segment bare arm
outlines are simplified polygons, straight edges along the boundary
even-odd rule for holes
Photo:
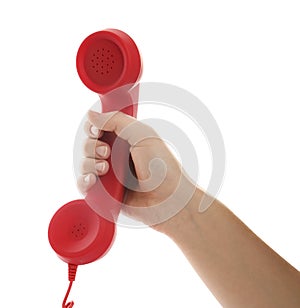
[[[300,307],[300,273],[269,247],[259,238],[225,206],[216,199],[207,212],[199,213],[198,209],[203,192],[198,189],[187,207],[163,226],[162,231],[175,241],[199,275],[220,303],[225,307]]]

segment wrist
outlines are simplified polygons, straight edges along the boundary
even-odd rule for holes
[[[200,188],[196,188],[189,202],[185,205],[183,209],[178,212],[177,214],[170,218],[166,221],[151,227],[154,229],[164,234],[173,239],[185,233],[186,226],[193,224],[193,218],[195,214],[199,212],[199,207],[201,200],[204,196],[204,192]]]

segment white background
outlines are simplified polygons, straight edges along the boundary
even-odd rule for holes
[[[223,134],[227,154],[226,175],[219,198],[265,241],[296,268],[300,269],[299,226],[299,200],[300,148],[299,144],[300,64],[300,1],[255,0],[251,1],[90,1],[19,1],[1,1],[0,8],[0,111],[1,157],[0,163],[1,199],[1,252],[0,257],[1,307],[60,307],[67,285],[67,266],[58,259],[48,244],[47,231],[49,220],[57,209],[66,202],[81,197],[76,188],[72,164],[72,152],[75,133],[84,114],[97,99],[96,95],[83,86],[77,75],[75,64],[76,52],[82,40],[91,33],[109,27],[122,29],[134,38],[143,56],[144,66],[143,80],[165,82],[182,87],[196,95],[211,111],[218,123]],[[167,238],[150,229],[137,230],[119,227],[116,242],[107,256],[92,264],[80,267],[71,297],[77,307],[220,307],[217,302],[198,277],[175,245]],[[199,159],[204,171],[211,161],[199,152]]]

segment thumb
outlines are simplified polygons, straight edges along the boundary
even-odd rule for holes
[[[125,127],[136,121],[135,118],[132,117],[121,112],[116,111],[112,112],[104,113],[100,113],[90,110],[88,113],[88,118],[91,123],[99,129],[105,131],[114,132],[118,135]]]
[[[88,113],[88,119],[94,126],[103,131],[113,132],[123,139],[127,141],[132,146],[138,142],[148,138],[158,137],[157,136],[156,132],[149,126],[122,112],[117,111],[105,113],[100,113],[90,110]]]

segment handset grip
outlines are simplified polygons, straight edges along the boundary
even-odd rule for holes
[[[116,222],[121,209],[125,191],[124,184],[126,177],[126,170],[128,170],[130,155],[130,146],[127,141],[122,139],[112,132],[104,132],[104,133],[100,140],[108,143],[112,151],[112,155],[108,158],[109,168],[108,173],[97,178],[97,182],[93,186],[87,193],[85,200],[88,205],[99,215],[111,221]],[[137,117],[137,106],[139,89],[139,85],[137,84],[132,88],[122,87],[104,95],[100,95],[100,99],[102,104],[102,112],[120,111],[134,117]]]

